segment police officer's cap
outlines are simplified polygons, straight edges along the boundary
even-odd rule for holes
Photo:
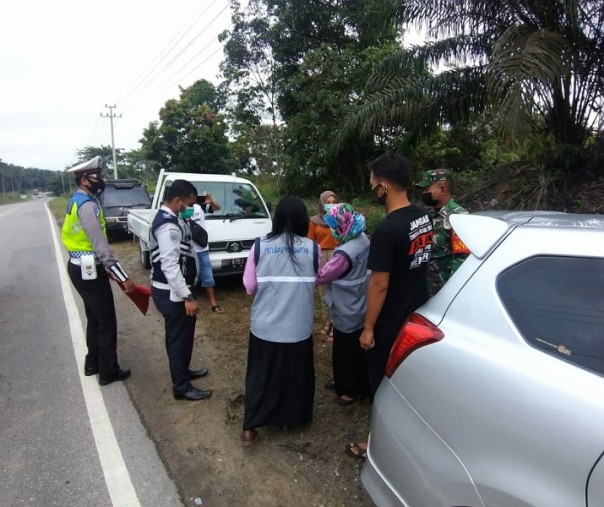
[[[97,174],[101,172],[103,167],[103,160],[101,156],[96,156],[90,160],[80,163],[69,169],[65,172],[74,173],[75,176],[85,176],[93,174]]]
[[[414,185],[418,188],[425,188],[431,185],[436,182],[441,181],[451,181],[452,177],[452,171],[449,169],[433,169],[425,172],[423,180]]]

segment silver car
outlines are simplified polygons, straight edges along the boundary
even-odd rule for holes
[[[377,505],[419,507],[528,507],[604,507],[604,216],[540,212],[499,212],[451,217],[452,225],[472,253],[436,296],[412,315],[393,346],[385,377],[374,399],[368,455],[361,474],[364,487]]]

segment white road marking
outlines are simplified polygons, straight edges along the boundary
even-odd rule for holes
[[[84,359],[87,352],[83,327],[75,301],[69,278],[65,267],[61,262],[62,256],[54,219],[47,205],[45,205],[49,218],[63,295],[68,317],[71,336],[80,380],[91,426],[106,484],[114,506],[135,507],[141,507],[118,444],[96,377],[87,377],[83,375],[84,365]]]

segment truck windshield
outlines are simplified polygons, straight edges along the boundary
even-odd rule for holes
[[[205,194],[211,194],[213,200],[221,206],[221,209],[206,214],[206,219],[210,220],[260,218],[268,218],[269,216],[264,204],[254,187],[246,183],[204,182],[193,182],[197,189],[198,193],[198,202],[203,202]]]
[[[101,195],[101,204],[104,208],[117,207],[124,207],[141,206],[150,207],[151,201],[144,187],[138,186],[126,187],[122,188],[110,186],[108,185],[105,190]]]

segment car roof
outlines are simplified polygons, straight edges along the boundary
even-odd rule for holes
[[[487,211],[471,214],[459,214],[451,215],[450,222],[456,233],[472,253],[477,257],[481,259],[487,256],[500,241],[513,229],[519,227],[527,227],[581,229],[593,228],[604,233],[604,219],[603,215],[571,214],[562,212],[544,211],[498,211]]]
[[[165,172],[164,175],[166,180],[184,179],[193,183],[198,182],[240,183],[244,183],[251,184],[249,180],[232,175],[216,174],[194,173]]]
[[[515,211],[494,210],[490,211],[480,211],[475,215],[488,216],[504,221],[509,224],[518,226],[520,225],[550,227],[597,227],[604,228],[604,216],[596,214],[575,214],[563,212],[551,211]]]

